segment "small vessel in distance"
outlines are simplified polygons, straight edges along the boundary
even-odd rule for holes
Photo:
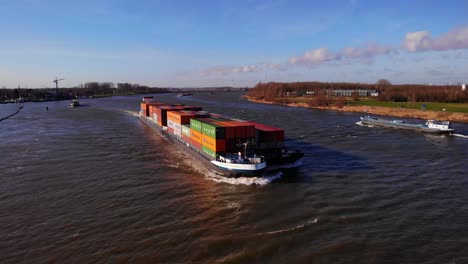
[[[69,105],[69,107],[76,107],[80,106],[80,104],[78,100],[77,99],[73,99],[73,101],[72,99]]]
[[[369,116],[360,117],[362,125],[369,125],[376,126],[393,128],[409,130],[418,131],[428,133],[451,133],[455,130],[451,127],[451,123],[448,121],[442,121],[444,122],[439,121],[429,120],[424,124],[419,124],[407,123],[403,121],[399,120],[389,120],[376,117]]]
[[[192,96],[193,94],[194,93],[190,93],[186,92],[187,93],[181,93],[177,94],[177,97]]]

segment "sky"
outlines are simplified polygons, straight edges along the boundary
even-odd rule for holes
[[[375,83],[380,79],[387,79],[396,84],[407,83],[468,83],[468,0],[379,1],[349,0],[306,1],[280,0],[259,1],[251,0],[184,1],[128,0],[0,0],[0,87],[14,87],[39,88],[54,87],[53,78],[65,78],[59,85],[63,87],[70,87],[91,81],[129,82],[156,87],[252,86],[259,82],[286,82],[307,81]]]

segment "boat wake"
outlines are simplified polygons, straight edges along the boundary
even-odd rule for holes
[[[365,127],[374,127],[371,125],[366,125],[361,122],[363,121],[360,121],[356,122],[356,126],[357,125]]]
[[[120,110],[123,112],[129,115],[133,116],[138,117],[138,112],[127,110]]]
[[[269,169],[269,170],[274,171],[275,171],[283,169],[290,169],[297,168],[301,166],[305,158],[300,158],[300,159],[294,162],[294,163],[279,165],[271,165]]]
[[[262,235],[269,234],[267,235],[274,234],[275,234],[287,232],[294,231],[296,230],[305,228],[307,225],[314,224],[318,222],[318,221],[317,217],[316,219],[307,221],[306,223],[302,224],[289,228],[272,231],[260,233],[258,233],[258,235]]]
[[[225,183],[236,185],[265,185],[270,183],[280,178],[284,174],[281,172],[277,172],[273,174],[270,174],[264,175],[260,177],[243,177],[233,178],[222,176],[216,173],[212,172],[208,173],[210,174],[206,174],[206,179],[211,180],[216,182]]]
[[[463,138],[468,138],[468,135],[458,134],[451,134],[449,135]]]

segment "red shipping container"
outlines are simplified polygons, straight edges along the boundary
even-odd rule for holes
[[[228,123],[228,122],[219,121],[215,121],[211,123],[221,126],[225,128],[225,138],[228,139],[234,139],[236,136],[236,126]]]
[[[236,126],[236,138],[251,138],[255,137],[255,124],[251,122],[228,121],[227,121],[224,123],[228,123],[233,125]]]
[[[183,134],[181,134],[181,139],[185,142],[189,144],[191,144],[191,138]]]
[[[258,136],[257,140],[261,142],[269,142],[280,141],[284,141],[284,130],[282,129],[277,128],[268,126],[262,124],[254,123],[255,124],[255,128],[257,131],[257,136]]]
[[[196,149],[201,150],[202,146],[202,144],[193,140],[192,138],[191,141],[190,140],[192,147],[194,147]]]

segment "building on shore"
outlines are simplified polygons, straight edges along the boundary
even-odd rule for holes
[[[375,97],[379,96],[379,91],[374,89],[320,89],[322,90],[296,91],[289,91],[284,94],[286,97],[307,96],[313,96],[317,95],[322,94],[326,96],[343,97],[350,97],[354,96],[363,97],[368,97],[370,96]]]
[[[330,89],[332,90],[327,90],[327,95],[338,97],[347,97],[356,96],[361,97],[376,96],[380,95],[378,91],[373,89]]]

